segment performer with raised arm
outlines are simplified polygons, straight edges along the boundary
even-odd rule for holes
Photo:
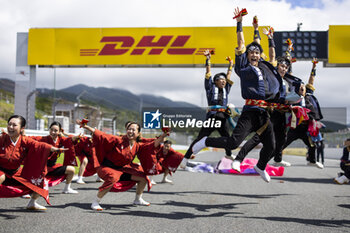
[[[99,203],[104,196],[110,191],[118,192],[127,190],[134,186],[137,182],[136,195],[133,204],[147,206],[151,204],[142,198],[143,191],[147,183],[151,188],[151,185],[146,173],[142,167],[132,162],[137,154],[143,160],[149,160],[156,165],[155,153],[153,158],[152,154],[168,134],[163,133],[160,137],[151,142],[147,142],[145,143],[139,142],[141,129],[139,124],[135,122],[130,122],[126,127],[126,135],[122,136],[117,136],[106,134],[83,123],[79,119],[76,124],[80,124],[85,129],[92,132],[93,142],[100,165],[97,171],[98,174],[104,181],[92,203],[91,208],[98,211],[104,210]],[[119,187],[116,187],[115,183],[119,183]]]
[[[229,124],[228,120],[230,116],[227,105],[228,103],[228,94],[230,93],[231,87],[233,83],[230,78],[232,73],[233,62],[230,57],[226,57],[229,62],[229,66],[226,74],[222,73],[215,74],[213,78],[211,72],[211,51],[207,50],[203,53],[206,57],[206,71],[204,83],[207,98],[208,106],[209,104],[206,120],[211,118],[215,121],[221,121],[221,124],[220,128],[212,127],[202,127],[197,137],[191,144],[189,148],[185,154],[184,158],[180,165],[182,168],[186,167],[187,160],[191,158],[192,152],[192,148],[195,143],[204,137],[208,136],[217,129],[221,136],[229,137]],[[227,149],[225,155],[231,158],[232,154],[231,150]]]
[[[264,27],[264,34],[267,35],[269,43],[269,61],[274,67],[277,62],[276,70],[283,81],[284,90],[286,93],[285,103],[283,108],[278,108],[274,110],[271,114],[271,123],[273,124],[273,128],[276,140],[275,151],[280,151],[286,140],[286,113],[289,112],[291,107],[290,104],[295,103],[300,100],[302,95],[305,90],[304,83],[303,85],[302,80],[287,73],[291,65],[290,60],[286,57],[278,57],[276,62],[275,55],[275,44],[273,38],[273,32],[274,32],[272,27],[268,27],[266,30]],[[232,164],[232,168],[240,173],[240,165],[248,153],[260,143],[260,137],[256,133],[253,137],[246,142],[239,152]],[[258,28],[258,21],[256,15],[253,20],[254,34],[254,41],[260,43],[260,38]],[[283,166],[287,167],[290,166],[290,163],[283,161],[281,155],[280,157],[278,153],[274,158],[274,166]]]
[[[254,168],[260,175],[264,181],[269,182],[270,177],[265,170],[267,164],[275,148],[275,139],[272,126],[269,118],[268,107],[273,107],[270,103],[283,99],[283,87],[281,78],[270,63],[266,62],[261,59],[261,55],[263,51],[259,43],[253,42],[245,47],[242,23],[242,14],[245,11],[239,11],[239,8],[235,8],[235,17],[237,21],[237,43],[235,63],[235,71],[241,81],[241,92],[242,96],[246,101],[246,103],[231,136],[232,137],[223,137],[215,138],[205,137],[196,143],[193,147],[193,152],[197,153],[206,146],[221,148],[228,150],[236,149],[246,137],[252,132],[256,132],[259,136],[263,146],[260,152],[260,157],[258,163]]]
[[[74,147],[73,142],[71,137],[62,137],[62,127],[60,123],[56,121],[51,123],[49,130],[49,135],[45,136],[33,136],[32,138],[38,141],[47,143],[54,146],[61,148],[68,148],[69,150],[64,153],[64,160],[63,165],[58,163],[57,162],[58,157],[62,155],[59,153],[51,153],[48,159],[47,164],[48,172],[45,177],[49,180],[49,187],[57,185],[66,179],[66,183],[62,193],[67,194],[76,194],[79,192],[71,188],[71,184],[75,171],[75,167],[77,164],[75,157],[76,156]]]
[[[0,197],[18,197],[27,194],[31,194],[31,199],[26,209],[33,210],[46,210],[46,207],[39,205],[36,201],[40,195],[49,203],[49,199],[47,183],[45,183],[46,164],[50,152],[61,152],[69,149],[60,149],[46,143],[36,141],[27,136],[24,136],[24,129],[26,125],[26,121],[22,116],[14,115],[8,119],[7,132],[0,135]],[[24,167],[20,167],[22,163]]]
[[[310,136],[317,136],[322,125],[316,122],[323,119],[323,117],[319,103],[317,99],[313,94],[315,90],[314,82],[316,75],[316,69],[317,59],[313,58],[312,64],[312,68],[308,82],[306,86],[306,91],[305,95],[303,99],[300,103],[300,105],[308,110],[308,116],[304,120],[300,120],[299,125],[295,127],[291,127],[288,132],[286,141],[281,150],[277,151],[278,154],[274,156],[282,157],[282,153],[283,149],[287,147],[294,141],[300,138],[308,148],[308,161],[307,165],[314,166],[318,168],[323,169],[324,167],[322,163],[316,162],[316,158],[315,153],[316,149],[315,145],[311,143]]]

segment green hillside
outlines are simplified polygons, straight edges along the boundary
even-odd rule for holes
[[[0,90],[0,128],[3,128],[7,126],[7,121],[10,116],[13,115],[14,111],[14,97],[12,93],[2,90]]]

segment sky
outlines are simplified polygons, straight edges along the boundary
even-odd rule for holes
[[[307,0],[205,0],[130,0],[126,1],[113,0],[1,0],[0,15],[0,77],[14,79],[15,75],[16,47],[16,32],[28,32],[29,28],[56,27],[110,27],[114,28],[123,27],[199,27],[203,26],[214,27],[235,26],[236,22],[232,19],[234,7],[246,8],[249,14],[244,18],[243,26],[251,26],[252,16],[258,15],[260,25],[271,25],[278,31],[296,30],[298,23],[302,23],[301,30],[327,31],[330,25],[350,25],[350,0],[321,0],[317,1]],[[56,69],[56,88],[60,89],[80,83],[96,87],[120,88],[128,90],[135,94],[150,94],[167,97],[175,101],[184,101],[201,106],[206,106],[203,80],[205,72],[205,68],[113,68],[105,69],[101,68],[69,69]],[[315,83],[316,89],[315,93],[322,107],[347,107],[348,123],[350,123],[350,76],[350,68],[324,68],[321,62],[317,68],[317,75]],[[42,68],[37,70],[37,88],[54,88],[54,69]],[[311,62],[295,62],[293,66],[293,73],[307,83],[311,68]],[[244,102],[241,96],[239,78],[234,74],[231,78],[235,83],[229,96],[230,102],[237,106],[242,106]],[[213,68],[212,73],[223,72],[226,68]]]

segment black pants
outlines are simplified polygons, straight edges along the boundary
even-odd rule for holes
[[[257,166],[259,169],[264,170],[275,148],[275,139],[271,122],[266,111],[257,109],[256,110],[244,111],[239,118],[237,124],[232,133],[231,137],[207,138],[206,142],[206,146],[209,146],[219,148],[224,148],[227,150],[232,150],[237,148],[248,135],[249,133],[258,131],[267,121],[269,123],[263,133],[259,137],[259,138],[263,145],[263,147],[260,152],[259,160]]]
[[[308,156],[309,160],[311,163],[315,163],[316,162],[315,155],[316,148],[315,146],[311,144],[311,142],[310,138],[307,133],[308,131],[308,124],[300,124],[294,129],[289,129],[288,133],[287,134],[287,138],[285,143],[280,151],[278,152],[282,158],[282,151],[287,147],[294,141],[298,139],[301,139],[307,147],[308,149]]]
[[[194,144],[204,137],[209,135],[216,130],[218,130],[219,134],[224,137],[229,137],[229,128],[228,117],[230,117],[230,116],[224,113],[220,112],[216,114],[212,118],[217,121],[221,121],[221,127],[219,128],[206,128],[202,127],[197,137],[191,144],[184,157],[188,159],[191,157],[192,153],[192,148]],[[231,150],[226,150],[226,155],[231,156],[232,153]]]
[[[47,175],[54,176],[58,176],[65,175],[65,174],[67,167],[68,166],[61,166],[52,171],[47,173]]]
[[[345,162],[341,162],[340,164],[340,168],[344,171],[345,174],[344,174],[349,180],[350,178],[350,166],[346,166],[345,164],[347,164]]]
[[[285,113],[280,112],[278,111],[274,111],[271,115],[270,119],[272,124],[275,137],[275,150],[273,154],[271,155],[275,155],[274,158],[275,162],[281,162],[283,157],[278,154],[280,153],[275,153],[276,151],[280,151],[284,144],[286,140],[286,128],[285,117]],[[257,146],[261,141],[259,135],[255,134],[254,136],[245,143],[239,152],[235,160],[242,162],[249,152]]]
[[[317,143],[316,141],[316,146],[317,158],[317,162],[319,162],[321,156],[321,161],[323,165],[324,163],[324,145],[323,141],[318,141]]]

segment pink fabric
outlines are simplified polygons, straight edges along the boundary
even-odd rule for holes
[[[111,188],[110,192],[123,192],[128,190],[132,188],[136,185],[136,182],[134,181],[119,181],[115,183],[114,184],[112,188]]]
[[[256,165],[258,161],[257,159],[249,158],[244,159],[240,166],[241,172],[241,173],[238,172],[232,169],[231,165],[233,161],[224,157],[223,157],[220,162],[220,163],[217,168],[218,172],[221,173],[237,174],[246,175],[250,175],[254,174],[258,175],[258,173],[254,170],[254,166]],[[275,167],[268,164],[267,165],[265,171],[271,176],[283,176],[284,171],[284,167]]]
[[[319,133],[320,129],[326,127],[321,122],[314,120],[310,120],[308,126],[308,131],[310,135],[311,136],[316,137]]]
[[[292,115],[289,117],[287,126],[293,128],[297,128],[295,127],[299,125],[304,121],[310,120],[309,119],[308,114],[311,110],[308,109],[300,106],[293,106],[292,109]],[[294,117],[296,117],[296,122],[293,121]]]
[[[66,179],[66,175],[57,176],[53,176],[47,175],[46,178],[48,182],[48,186],[50,187],[55,186],[59,184],[65,180]]]
[[[7,198],[16,197],[20,197],[24,195],[29,194],[33,192],[32,190],[23,185],[13,186],[0,185],[0,198]]]

